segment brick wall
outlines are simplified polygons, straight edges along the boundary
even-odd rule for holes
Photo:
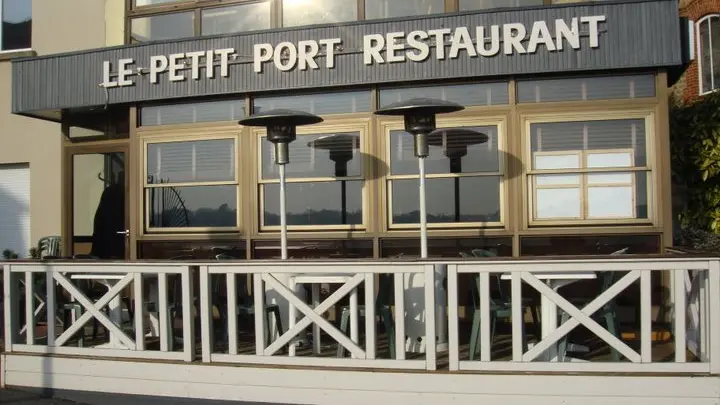
[[[693,101],[699,97],[698,59],[697,48],[697,33],[696,31],[695,46],[696,44],[695,55],[695,60],[693,60],[684,73],[680,81],[674,85],[672,91],[687,102]],[[681,1],[679,11],[681,16],[696,22],[708,14],[720,13],[720,0],[691,0],[687,1]]]

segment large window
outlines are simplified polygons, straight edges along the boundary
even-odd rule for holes
[[[0,20],[2,23],[0,30],[0,51],[11,51],[22,50],[31,48],[32,25],[31,11],[32,7],[32,0],[0,0]]]
[[[297,139],[289,147],[290,162],[286,167],[286,199],[287,224],[292,227],[356,229],[364,224],[363,193],[364,180],[363,147],[365,128],[332,126],[332,129],[298,134]],[[260,146],[261,152],[260,171],[261,228],[265,230],[278,229],[280,224],[279,187],[278,167],[273,160],[274,146],[261,135]]]
[[[697,23],[697,31],[699,79],[699,86],[701,94],[707,93],[716,89],[720,86],[720,15],[711,15],[705,17]]]
[[[195,35],[194,22],[195,14],[191,12],[183,12],[179,13],[162,14],[146,17],[131,19],[131,42],[144,42],[152,40],[161,40],[191,37]]]
[[[267,29],[271,27],[271,3],[267,1],[254,3],[242,4],[232,6],[206,9],[201,11],[201,35],[209,35],[253,31],[261,29]]]
[[[429,136],[430,153],[426,160],[426,199],[427,221],[430,227],[465,226],[496,226],[502,224],[502,189],[504,171],[503,142],[504,125],[499,121],[483,123],[480,119],[464,122],[454,121],[438,125],[440,129]],[[401,130],[390,129],[388,133],[387,154],[390,165],[388,179],[389,220],[391,228],[413,228],[419,225],[419,200],[418,187],[419,175],[418,160],[414,155],[413,137]]]
[[[649,217],[650,160],[647,151],[648,126],[649,116],[640,118],[558,121],[551,118],[543,122],[528,121],[529,141],[529,195],[531,224],[550,224],[564,222],[610,222],[647,221]]]
[[[204,230],[218,228],[238,228],[238,185],[236,163],[236,151],[237,139],[234,135],[221,138],[174,141],[146,140],[145,213],[147,230]]]

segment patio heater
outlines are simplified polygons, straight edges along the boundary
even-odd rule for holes
[[[464,128],[437,129],[428,136],[428,144],[434,146],[442,146],[444,155],[450,160],[450,173],[457,174],[462,172],[462,157],[467,155],[468,146],[485,143],[490,138],[485,134]],[[460,189],[459,185],[460,177],[454,177],[454,210],[456,223],[460,221],[460,202],[459,193]]]
[[[312,141],[308,142],[307,146],[319,149],[329,150],[329,157],[335,164],[335,168],[334,173],[335,177],[343,178],[347,176],[347,166],[349,161],[353,159],[354,155],[355,147],[359,142],[359,136],[354,134],[347,134],[343,133],[324,136],[318,138]],[[347,206],[346,185],[346,179],[341,179],[341,224],[345,225],[347,221],[346,204]]]
[[[375,114],[381,115],[404,116],[404,130],[414,137],[414,154],[418,158],[419,170],[419,197],[420,219],[421,251],[421,258],[427,258],[427,233],[426,210],[425,181],[425,159],[429,153],[429,134],[436,129],[436,114],[456,112],[465,109],[461,105],[448,101],[424,98],[415,98],[408,100],[394,103],[376,111]]]
[[[404,130],[414,137],[414,154],[418,158],[419,172],[419,197],[420,219],[421,258],[425,259],[428,255],[427,240],[425,177],[425,159],[429,154],[429,136],[436,128],[436,114],[456,112],[465,109],[461,105],[448,101],[424,98],[415,98],[404,101],[394,103],[376,111],[376,115],[404,116]],[[436,337],[435,342],[427,341],[424,336],[424,326],[417,324],[406,324],[406,335],[410,338],[405,341],[406,350],[413,351],[423,351],[423,346],[434,344],[437,351],[444,351],[448,349],[446,325],[446,314],[445,310],[446,296],[443,286],[447,271],[446,265],[436,265],[435,269],[436,331]],[[413,302],[418,302],[424,298],[411,293],[405,293],[405,299],[407,307],[411,307]],[[420,285],[414,285],[415,281],[406,278],[405,282],[410,291],[423,291]]]
[[[323,121],[321,117],[308,113],[300,111],[281,109],[275,109],[253,115],[239,121],[239,124],[246,126],[265,127],[267,132],[267,140],[274,144],[274,161],[279,167],[280,193],[281,259],[285,261],[288,257],[287,250],[286,198],[285,165],[290,162],[289,153],[289,144],[296,139],[296,127],[306,125],[319,123]]]

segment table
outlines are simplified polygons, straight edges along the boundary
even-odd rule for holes
[[[320,303],[320,284],[344,284],[352,279],[351,275],[343,274],[319,274],[299,274],[290,276],[289,281],[289,288],[294,291],[297,284],[311,284],[312,290],[312,304],[313,308],[317,307]],[[351,291],[349,299],[350,309],[350,337],[353,342],[358,343],[359,339],[358,308],[358,302],[357,287]],[[320,355],[321,349],[321,333],[320,328],[317,324],[313,323],[313,352]],[[295,325],[296,319],[296,310],[291,303],[289,309],[289,330]],[[294,345],[290,345],[290,355],[294,355]]]
[[[86,274],[73,274],[70,279],[75,279],[96,280],[105,286],[109,290],[116,284],[126,276],[120,275]],[[118,294],[109,301],[108,306],[109,319],[120,328],[122,327],[122,315],[120,295]],[[109,331],[109,342],[95,347],[99,348],[124,349],[128,349],[113,333]]]
[[[533,275],[539,279],[544,281],[552,290],[556,292],[563,287],[581,280],[597,279],[597,275],[591,271],[579,271],[577,272],[547,272],[533,273]],[[557,322],[557,307],[552,300],[548,299],[545,295],[541,294],[541,334],[543,339],[552,333],[558,327]],[[547,350],[546,361],[558,361],[557,344],[554,344]],[[588,351],[587,347],[580,345],[569,345],[567,350],[578,351]],[[501,275],[501,280],[509,280],[512,278],[511,274],[506,273]]]

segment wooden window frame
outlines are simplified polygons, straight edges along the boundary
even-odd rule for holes
[[[239,127],[229,128],[218,127],[206,129],[201,129],[196,127],[183,130],[168,131],[166,127],[161,131],[139,131],[139,154],[142,164],[142,169],[139,187],[142,198],[138,198],[139,212],[142,212],[141,225],[142,235],[173,234],[183,233],[192,234],[199,234],[213,232],[230,232],[234,233],[241,232],[243,215],[242,178],[240,170],[242,157],[240,153],[243,148]],[[195,141],[204,141],[229,139],[233,140],[235,157],[234,180],[230,181],[200,182],[177,182],[152,185],[147,183],[148,167],[148,145],[162,143],[173,143]],[[217,185],[235,186],[236,192],[236,225],[227,227],[150,227],[150,207],[146,204],[149,188],[172,187],[215,186]]]
[[[705,95],[711,93],[720,89],[720,83],[714,83],[713,73],[711,76],[711,87],[709,91],[703,91],[703,53],[702,51],[703,45],[700,38],[700,28],[702,24],[707,23],[708,25],[709,47],[711,54],[710,63],[709,67],[711,71],[715,71],[714,64],[714,55],[712,55],[712,49],[713,45],[712,40],[712,28],[711,23],[712,19],[717,19],[720,23],[720,14],[716,13],[712,13],[704,16],[695,24],[695,32],[696,38],[694,38],[697,47],[698,89],[699,95]],[[720,64],[720,55],[718,55],[718,64]]]
[[[500,220],[495,222],[453,222],[431,223],[426,224],[429,230],[438,229],[463,229],[472,228],[503,229],[507,228],[508,197],[508,172],[506,154],[510,153],[507,143],[508,119],[506,115],[468,115],[461,117],[443,118],[437,117],[436,122],[437,128],[459,127],[496,126],[498,133],[498,172],[477,172],[457,174],[448,173],[440,174],[426,174],[426,180],[438,178],[473,177],[499,177],[499,194]],[[381,130],[377,133],[383,146],[383,159],[388,166],[387,173],[382,179],[382,186],[385,192],[385,197],[382,201],[384,208],[383,222],[387,224],[386,229],[391,232],[396,231],[419,230],[420,223],[400,224],[394,224],[392,218],[392,180],[419,179],[419,174],[401,175],[391,175],[391,145],[389,141],[391,132],[397,130],[404,131],[403,121],[393,120],[380,124]],[[412,142],[409,136],[407,141]]]
[[[655,128],[655,113],[651,108],[641,110],[613,111],[597,110],[586,112],[559,114],[527,114],[521,116],[522,140],[524,144],[522,151],[523,168],[522,172],[523,210],[524,228],[533,227],[589,226],[598,225],[614,226],[633,225],[655,225],[657,220],[657,170],[655,147],[657,132]],[[556,154],[570,154],[574,152],[579,153],[581,169],[533,170],[533,156],[531,138],[531,125],[543,123],[586,122],[595,121],[624,120],[626,119],[642,119],[645,124],[646,165],[617,168],[585,168],[587,152],[614,152],[622,149],[556,151]],[[587,218],[587,175],[595,173],[618,174],[634,173],[647,172],[647,218],[627,218],[551,219],[536,219],[536,207],[534,199],[535,189],[535,179],[537,175],[558,174],[578,175],[581,177],[579,187],[581,191],[581,216]],[[636,191],[633,187],[633,199],[636,200]]]
[[[287,225],[287,231],[304,232],[326,232],[337,231],[365,233],[369,229],[370,213],[371,205],[369,199],[368,185],[373,177],[373,164],[369,158],[371,147],[370,113],[357,113],[358,118],[328,118],[321,124],[297,128],[297,138],[295,142],[301,142],[304,135],[315,135],[341,133],[358,133],[360,137],[360,148],[359,153],[362,160],[362,171],[360,176],[349,176],[344,179],[351,181],[361,181],[363,185],[361,194],[362,220],[361,224],[309,225]],[[267,184],[278,184],[280,179],[262,179],[262,142],[267,133],[263,128],[251,130],[251,137],[255,144],[253,148],[256,152],[256,160],[254,180],[255,207],[253,209],[257,223],[257,234],[275,233],[280,231],[280,226],[264,225],[264,209],[263,186]],[[286,184],[297,183],[307,183],[330,182],[338,181],[336,177],[305,177],[300,178],[286,178]],[[292,163],[292,154],[289,159]]]

